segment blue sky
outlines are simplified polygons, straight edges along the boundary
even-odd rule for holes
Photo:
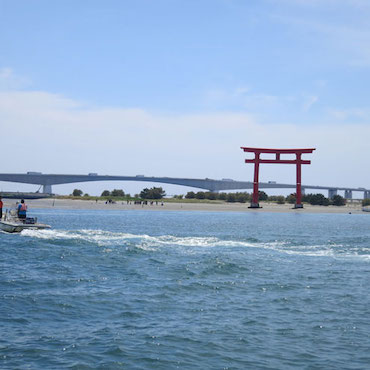
[[[252,168],[244,164],[240,146],[285,147],[317,147],[310,166],[304,169],[303,182],[324,185],[370,186],[370,175],[361,168],[367,166],[369,154],[370,24],[370,2],[363,0],[267,0],[235,1],[231,0],[81,1],[21,1],[0,0],[0,126],[7,139],[3,141],[3,152],[12,153],[12,160],[2,164],[1,172],[21,172],[36,170],[51,173],[145,174],[149,175],[252,179]],[[261,171],[261,179],[294,182],[294,168],[267,166]],[[142,184],[84,184],[80,186],[91,193],[98,193],[106,187],[122,187],[132,192],[142,189]],[[17,137],[27,137],[24,144],[13,153]],[[56,191],[67,192],[76,185],[56,187]],[[9,190],[10,184],[1,183],[1,188]],[[25,186],[13,185],[19,190]]]

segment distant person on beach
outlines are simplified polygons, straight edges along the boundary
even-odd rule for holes
[[[2,218],[2,214],[3,204],[2,199],[0,196],[0,221]]]
[[[26,217],[27,210],[27,206],[24,201],[24,199],[22,199],[20,204],[19,204],[17,208],[18,214],[18,218],[23,219],[27,218]]]

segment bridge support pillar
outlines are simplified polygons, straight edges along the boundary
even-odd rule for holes
[[[328,197],[331,199],[338,194],[338,190],[336,189],[328,189]]]
[[[369,199],[370,197],[370,191],[366,190],[368,191],[364,191],[364,199]]]
[[[301,194],[304,195],[305,195],[306,189],[305,188],[301,188]]]
[[[50,185],[43,185],[43,193],[52,194],[52,186]]]
[[[352,191],[350,190],[345,190],[345,194],[344,195],[345,199],[352,199]]]

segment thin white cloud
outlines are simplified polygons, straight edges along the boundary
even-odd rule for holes
[[[233,89],[216,88],[206,91],[204,99],[206,103],[211,105],[214,104],[242,104],[249,95],[250,91],[250,87],[237,87]]]
[[[283,105],[287,102],[294,100],[295,98],[287,96],[278,96],[269,94],[259,93],[254,92],[251,88],[243,87],[239,87],[232,89],[214,89],[210,90],[205,93],[205,102],[210,106],[231,105],[238,106],[243,108],[247,108],[252,111],[258,108],[269,106]]]
[[[308,112],[311,108],[318,100],[319,99],[318,96],[307,96],[303,105],[303,108],[304,112]]]
[[[348,119],[355,120],[359,120],[357,119],[366,120],[368,123],[370,119],[370,111],[365,109],[354,108],[352,109],[330,109],[329,112],[333,118],[343,121]]]
[[[283,0],[280,4],[287,4],[283,11],[278,11],[271,15],[274,20],[291,26],[303,33],[305,38],[313,38],[315,43],[324,44],[327,49],[337,52],[332,54],[337,63],[343,62],[354,66],[370,66],[370,25],[368,21],[370,14],[370,2],[358,0],[316,0],[311,1],[297,0]],[[337,13],[339,16],[321,17],[319,13],[325,13],[333,15]],[[356,21],[351,18],[351,13]],[[347,16],[343,17],[344,12]]]
[[[6,67],[2,67],[4,68],[0,68],[0,91],[4,91],[17,90],[26,87],[30,85],[30,81],[27,79],[23,77],[19,76],[15,74],[12,68]]]
[[[306,113],[311,109],[313,105],[319,101],[319,96],[316,94],[301,93],[294,96],[280,96],[255,92],[249,88],[237,88],[228,90],[220,88],[208,91],[205,95],[205,101],[207,106],[213,108],[218,108],[224,106],[232,106],[241,109],[250,113],[252,112],[260,117],[263,116],[265,121],[270,119],[269,114],[275,115],[276,124],[280,121],[276,117],[276,113],[286,112],[285,118],[294,114],[302,112],[302,111]],[[320,81],[320,86],[315,89],[319,90],[324,86],[324,82]]]

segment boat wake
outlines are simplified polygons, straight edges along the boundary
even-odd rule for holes
[[[331,242],[326,244],[310,245],[306,245],[284,241],[272,241],[266,242],[246,239],[236,240],[226,240],[213,237],[183,236],[185,237],[169,235],[153,236],[142,234],[138,235],[136,234],[84,229],[71,231],[50,229],[52,230],[23,230],[20,236],[44,240],[49,242],[68,241],[74,241],[78,243],[86,243],[102,247],[123,246],[136,248],[148,251],[155,251],[167,248],[175,249],[187,254],[191,253],[204,252],[208,249],[219,248],[225,250],[230,249],[257,248],[264,249],[292,255],[299,255],[317,257],[357,257],[370,260],[370,248],[338,244]]]

